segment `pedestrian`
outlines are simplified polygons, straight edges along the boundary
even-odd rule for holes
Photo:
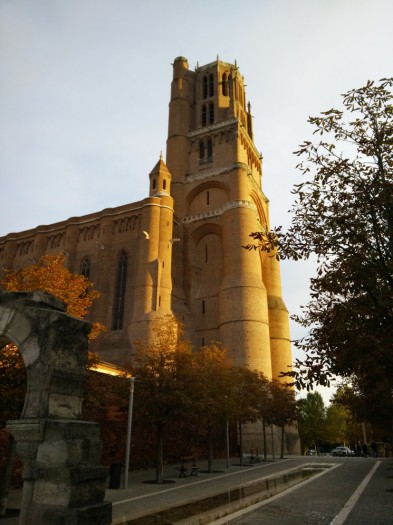
[[[363,455],[366,459],[368,456],[368,447],[366,443],[364,443],[362,447],[363,453]]]

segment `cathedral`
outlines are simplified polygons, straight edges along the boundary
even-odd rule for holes
[[[262,189],[262,158],[254,143],[250,103],[246,102],[244,80],[236,65],[218,60],[190,71],[186,57],[177,57],[173,64],[166,157],[158,160],[147,178],[148,196],[143,200],[18,233],[12,233],[0,238],[0,268],[16,269],[26,266],[43,255],[65,251],[68,256],[68,268],[87,277],[101,294],[90,312],[90,318],[105,324],[108,330],[92,343],[93,348],[105,361],[121,365],[132,352],[133,340],[149,338],[153,319],[173,313],[185,325],[187,337],[197,349],[211,341],[220,341],[235,362],[261,371],[269,378],[276,378],[292,364],[288,313],[282,298],[279,261],[257,251],[247,251],[241,247],[250,241],[249,233],[269,227],[269,202]]]

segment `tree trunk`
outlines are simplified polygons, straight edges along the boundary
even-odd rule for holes
[[[11,476],[15,453],[16,444],[15,439],[11,434],[9,437],[7,453],[5,468],[3,478],[0,484],[0,516],[4,516],[6,512],[6,508],[10,486]]]
[[[266,424],[264,419],[262,419],[263,435],[263,443],[264,459],[265,463],[267,460],[267,448],[266,429]]]
[[[285,435],[284,424],[281,428],[281,448],[280,459],[283,459],[284,457],[284,441]]]
[[[212,427],[209,423],[208,428],[208,472],[211,473],[213,472],[213,446],[212,431]]]
[[[272,452],[272,459],[274,462],[275,458],[274,443],[273,428],[273,424],[269,426],[271,426],[271,436]]]
[[[163,425],[161,421],[156,424],[157,430],[157,447],[156,470],[156,483],[163,483],[163,446],[164,436]]]
[[[239,421],[239,452],[240,466],[243,466],[243,442],[242,427],[242,423],[243,422]]]

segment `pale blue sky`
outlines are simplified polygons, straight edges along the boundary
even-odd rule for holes
[[[340,103],[339,94],[362,85],[368,80],[391,76],[393,49],[393,2],[389,0],[194,0],[0,0],[0,172],[1,182],[0,235],[18,231],[142,199],[148,193],[148,174],[165,148],[172,59],[180,55],[187,57],[191,68],[214,61],[218,55],[223,61],[236,62],[245,78],[247,98],[253,106],[255,143],[264,156],[263,184],[265,193],[271,199],[271,224],[288,224],[291,198],[290,191],[301,175],[295,169],[297,159],[292,153],[311,132],[306,118]],[[313,266],[309,263],[285,263],[282,267],[284,295],[291,313],[307,301],[308,279]],[[292,324],[293,338],[301,332]]]

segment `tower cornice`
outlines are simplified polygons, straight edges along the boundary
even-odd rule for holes
[[[255,204],[251,201],[247,200],[233,200],[229,201],[223,206],[214,210],[210,210],[206,212],[190,216],[183,217],[183,223],[191,223],[197,221],[213,218],[219,216],[223,214],[227,211],[231,209],[240,208],[247,208],[256,212],[257,212],[257,208]]]
[[[185,175],[185,182],[188,183],[192,183],[192,182],[210,178],[224,174],[229,172],[235,169],[239,169],[243,170],[247,172],[247,174],[251,174],[249,167],[244,163],[233,163],[229,165],[223,167],[217,168],[209,168],[197,173],[189,174]]]
[[[211,125],[201,127],[191,131],[189,131],[187,135],[189,139],[194,139],[204,135],[207,133],[218,131],[230,127],[239,123],[239,119],[235,117],[230,119],[220,122],[209,124]]]

